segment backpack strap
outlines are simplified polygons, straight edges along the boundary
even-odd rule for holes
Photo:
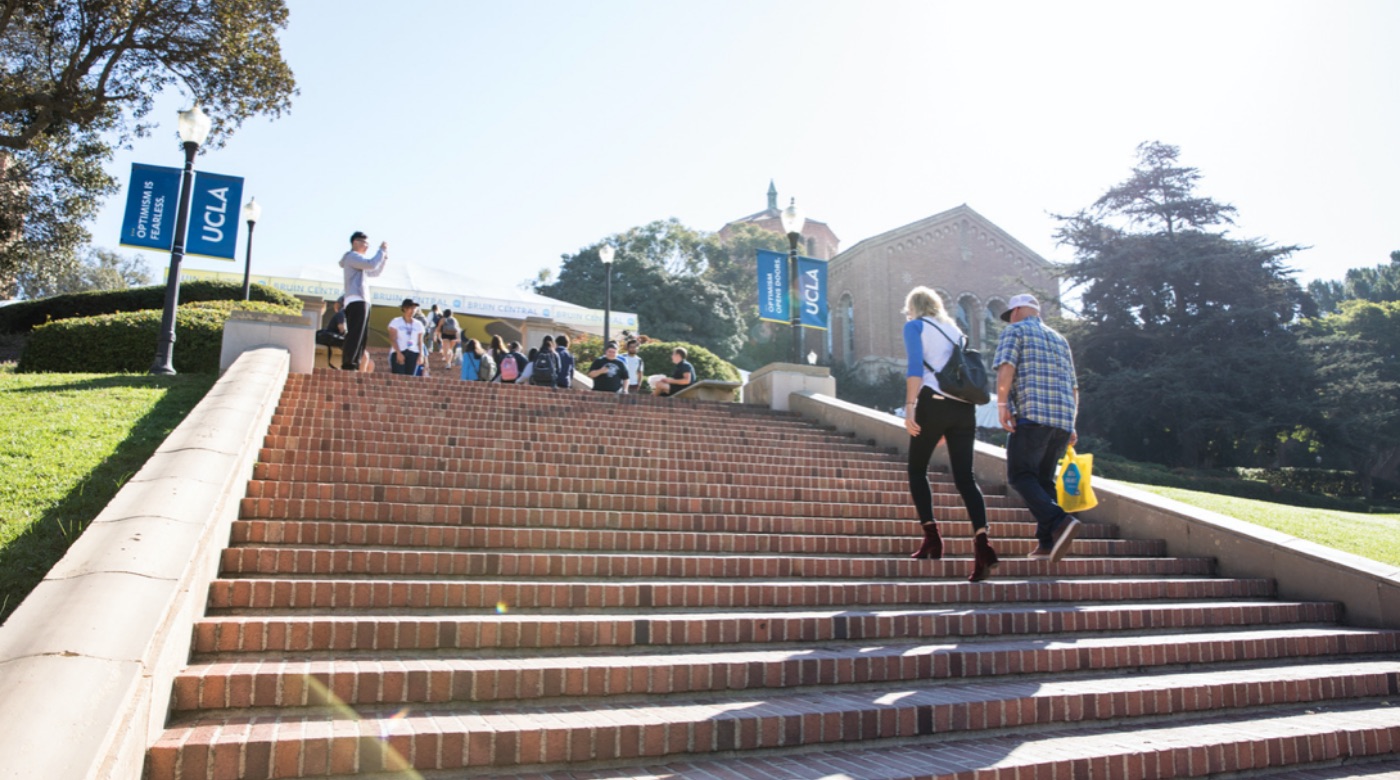
[[[922,317],[919,319],[926,323],[935,330],[953,345],[954,349],[954,353],[949,355],[950,362],[959,349],[965,349],[966,343],[966,336],[962,335],[960,342],[953,341],[945,332],[932,321]],[[940,369],[934,369],[926,360],[922,360],[923,364],[928,370],[936,375]],[[947,364],[945,362],[945,369]]]

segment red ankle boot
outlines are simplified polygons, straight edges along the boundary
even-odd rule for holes
[[[987,579],[999,563],[999,559],[995,551],[990,544],[985,533],[978,533],[974,539],[974,564],[972,572],[968,578],[969,582],[979,582]]]
[[[939,560],[942,556],[943,544],[936,521],[922,525],[925,538],[920,548],[909,557],[915,559],[922,559]]]

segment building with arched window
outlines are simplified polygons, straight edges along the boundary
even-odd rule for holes
[[[1030,292],[1038,296],[1046,315],[1058,315],[1059,281],[1053,265],[965,204],[859,242],[830,260],[828,296],[832,306],[831,359],[872,379],[887,371],[904,372],[905,361],[902,330],[905,320],[902,309],[905,296],[916,284],[934,288],[972,345],[991,353],[1004,326],[999,318],[1012,294]]]

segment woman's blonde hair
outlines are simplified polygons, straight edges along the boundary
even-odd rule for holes
[[[940,296],[933,290],[924,286],[919,286],[912,289],[906,297],[903,313],[910,318],[929,317],[949,324],[953,324],[951,319],[947,313]]]

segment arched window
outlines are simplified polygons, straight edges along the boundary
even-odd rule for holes
[[[839,312],[841,333],[841,354],[847,366],[855,365],[856,356],[853,299],[849,293],[840,298]]]
[[[992,299],[984,309],[983,348],[985,352],[994,352],[1005,324],[1001,321],[1000,316],[1006,309],[1005,303],[998,299]]]
[[[976,343],[973,337],[973,325],[974,321],[971,311],[972,301],[966,296],[959,299],[955,314],[955,319],[958,327],[963,333],[968,335],[970,340]]]

